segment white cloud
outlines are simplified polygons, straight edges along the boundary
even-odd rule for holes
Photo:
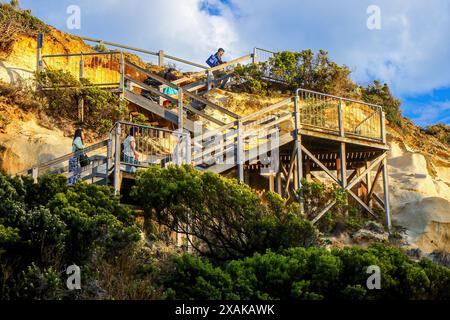
[[[95,5],[92,1],[82,0],[81,5],[85,13],[83,29],[78,33],[86,35],[100,37],[110,41],[128,44],[145,49],[156,51],[164,49],[168,54],[194,61],[203,64],[209,55],[214,52],[220,47],[225,47],[229,56],[239,53],[238,44],[238,36],[230,16],[211,16],[200,10],[199,0],[181,0],[149,1],[129,0],[125,2],[121,0],[102,0],[103,15],[99,17],[98,10],[94,9]],[[103,24],[105,28],[98,27]]]

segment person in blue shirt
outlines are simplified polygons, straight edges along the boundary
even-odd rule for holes
[[[74,153],[84,148],[83,144],[84,136],[82,129],[77,129],[75,132],[74,138],[72,144],[72,152]]]
[[[178,78],[175,73],[177,71],[173,68],[169,68],[165,74],[164,75],[164,79],[170,82],[172,82],[178,80]],[[178,90],[174,88],[170,87],[167,87],[163,89],[163,93],[167,95],[174,96],[178,97]],[[163,104],[164,107],[168,107],[171,103],[169,100],[165,100]]]
[[[222,48],[218,48],[220,49],[214,54],[210,56],[206,62],[211,68],[215,67],[219,65],[224,64],[223,60],[222,62],[222,57],[225,52],[226,51]]]

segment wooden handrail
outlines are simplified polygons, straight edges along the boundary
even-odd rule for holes
[[[275,104],[262,109],[254,113],[249,115],[242,118],[241,119],[243,122],[251,120],[253,118],[260,116],[260,115],[271,111],[294,102],[295,97],[290,97],[290,98],[283,100]]]
[[[217,66],[206,70],[208,72],[213,72],[221,70],[233,65],[238,64],[239,62],[251,59],[253,56],[253,54],[249,54],[244,56],[230,61]]]
[[[81,39],[92,42],[101,43],[107,45],[132,51],[138,52],[155,56],[159,56],[158,52],[151,51],[138,48],[120,44],[101,40],[88,37],[80,37]],[[162,57],[172,60],[197,67],[203,69],[207,69],[208,67],[198,64],[194,62],[183,59],[169,55],[165,54]]]
[[[78,157],[83,154],[91,152],[104,147],[108,145],[108,140],[105,140],[95,144],[87,147],[82,150],[78,151],[74,153],[71,153],[55,159],[48,162],[46,162],[37,166],[40,169],[49,167],[69,160],[73,157]]]

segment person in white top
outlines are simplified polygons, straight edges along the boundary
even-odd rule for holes
[[[126,166],[126,171],[130,172],[134,172],[136,171],[136,167],[128,165],[131,164],[139,164],[139,156],[136,150],[136,142],[135,137],[137,134],[137,129],[133,127],[130,130],[128,135],[124,141],[124,161],[127,165]]]

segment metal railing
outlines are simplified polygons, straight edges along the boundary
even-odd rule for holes
[[[116,123],[110,132],[110,139],[114,153],[107,157],[114,162],[118,160],[122,165],[126,165],[138,167],[147,167],[153,165],[167,166],[169,164],[175,164],[190,163],[191,154],[190,141],[190,134],[178,131],[174,131],[121,121]],[[129,146],[131,134],[135,143],[135,150],[138,156],[137,160]],[[118,143],[118,149],[116,149],[116,143]],[[134,160],[130,162],[130,157]],[[116,155],[115,151],[119,151]]]
[[[91,159],[91,163],[87,166],[80,169],[80,176],[81,180],[91,180],[93,184],[96,181],[101,180],[106,178],[107,169],[106,164],[106,158],[108,151],[108,139],[92,145],[88,146],[84,150],[73,153],[70,153],[52,160],[36,165],[32,168],[18,173],[15,175],[22,176],[31,176],[36,180],[41,176],[51,174],[59,174],[68,177],[72,174],[69,171],[69,160],[75,157],[78,158],[80,155],[85,154]]]
[[[164,167],[171,164],[180,165],[184,163],[191,163],[191,141],[189,133],[168,130],[125,122],[117,122],[111,130],[108,139],[87,147],[80,151],[68,154],[50,161],[37,165],[16,175],[21,176],[32,176],[36,182],[39,176],[50,174],[58,174],[69,177],[73,175],[69,167],[69,162],[85,153],[92,162],[79,170],[79,180],[95,183],[109,184],[110,174],[114,174],[113,179],[115,190],[119,190],[120,173],[124,171],[133,172],[137,169],[156,165]],[[133,160],[127,153],[130,149],[128,136],[131,132],[134,136],[135,144],[135,150],[139,156]]]
[[[151,61],[156,61],[156,65],[163,67],[166,60],[170,60],[187,65],[202,69],[207,69],[210,67],[184,59],[169,55],[162,50],[154,51],[147,50],[125,45],[120,44],[92,38],[88,37],[81,37],[83,40],[96,43],[110,46],[118,48],[136,52],[138,53],[147,55],[151,57]]]
[[[273,51],[260,48],[254,48],[253,54],[254,58],[253,62],[255,63],[264,62],[268,62],[270,59],[275,57],[277,53]]]
[[[70,73],[75,79],[80,80],[86,79],[91,85],[105,87],[119,87],[121,81],[121,77],[123,61],[123,56],[121,52],[100,52],[96,53],[59,54],[49,55],[42,55],[42,65],[44,69],[39,71],[64,71]]]
[[[385,127],[385,116],[381,106],[336,96],[316,92],[304,89],[298,89],[296,93],[300,107],[299,111],[300,113],[299,117],[302,126],[314,129],[321,130],[344,137],[351,136],[386,142]]]

